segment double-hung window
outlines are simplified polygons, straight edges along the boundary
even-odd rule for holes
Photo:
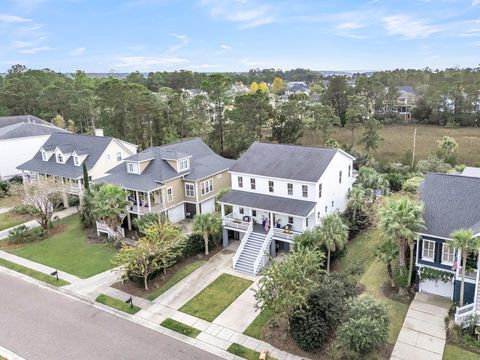
[[[342,171],[339,171],[339,184],[343,183],[342,182]]]
[[[138,164],[133,162],[129,162],[128,164],[127,162],[127,169],[128,173],[137,174],[139,173],[139,169]]]
[[[183,159],[178,161],[178,172],[181,172],[189,169],[189,160],[187,159]]]
[[[201,195],[203,195],[207,194],[211,192],[213,192],[213,180],[211,179],[208,180],[201,183]]]
[[[306,185],[302,185],[302,196],[304,197],[308,197],[308,186]]]
[[[291,183],[287,183],[287,189],[288,195],[293,195],[293,184]]]
[[[424,239],[423,241],[422,252],[422,259],[428,261],[434,261],[435,247],[435,241],[427,240]]]
[[[117,152],[116,155],[116,160],[118,161],[122,161],[122,154],[121,152]]]
[[[444,242],[442,245],[442,264],[452,265],[454,261],[455,255],[455,249],[452,245],[447,242]]]
[[[250,178],[250,185],[252,190],[255,190],[256,188],[256,182],[255,178]]]
[[[167,202],[172,202],[173,200],[173,190],[170,186],[168,189],[167,187]]]
[[[268,181],[269,192],[273,193],[274,191],[274,182],[272,181]]]
[[[195,191],[194,184],[192,183],[186,183],[185,186],[185,192],[187,197],[195,197]]]
[[[74,164],[75,166],[79,166],[80,165],[78,156],[76,155],[74,155],[73,158]]]
[[[320,183],[318,189],[318,197],[321,198],[322,196],[322,183]]]
[[[239,176],[238,176],[237,180],[238,182],[238,186],[239,188],[243,188],[243,177]]]

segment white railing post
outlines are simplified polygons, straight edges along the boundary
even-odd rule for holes
[[[260,269],[260,264],[264,264],[262,265],[265,266],[265,254],[273,238],[274,231],[274,227],[270,227],[269,232],[268,232],[266,237],[258,254],[254,264],[254,275],[256,275]]]
[[[234,256],[232,260],[233,263],[233,267],[234,269],[239,258],[241,253],[242,253],[249,236],[253,229],[253,222],[250,222],[250,223],[241,241],[241,243]]]

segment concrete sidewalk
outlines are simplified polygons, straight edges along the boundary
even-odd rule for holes
[[[0,231],[0,241],[8,238],[9,234],[10,231],[19,226],[24,225],[28,227],[30,229],[34,228],[39,227],[38,221],[32,220],[18,225]],[[60,211],[53,214],[53,217],[57,216],[61,219],[72,215],[78,212],[78,209],[75,207],[71,207]]]
[[[10,207],[3,207],[5,208],[0,208],[0,214],[2,214],[8,212],[14,208]]]
[[[448,310],[451,304],[449,300],[439,296],[422,293],[417,293],[409,308],[402,328],[392,353],[391,360],[422,360],[426,359],[433,360],[442,360],[446,339],[446,335],[444,319],[448,314]]]
[[[81,279],[78,281],[69,285],[65,286],[65,288],[71,291],[79,294],[93,301],[100,293],[104,293],[105,290],[109,289],[111,285],[121,280],[122,273],[116,269],[111,269],[93,276],[89,278],[85,279]]]

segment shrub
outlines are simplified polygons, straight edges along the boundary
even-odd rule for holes
[[[13,208],[13,212],[14,212],[20,215],[27,215],[31,213],[32,209],[31,205],[21,204],[19,205],[18,205]]]
[[[416,176],[407,180],[403,183],[402,188],[403,191],[415,194],[417,192],[420,185],[423,180],[423,178],[418,176]]]
[[[15,244],[19,244],[24,242],[27,237],[28,227],[24,225],[20,225],[14,228],[15,229],[10,230],[8,238],[9,243]]]
[[[76,207],[78,207],[80,205],[80,201],[79,196],[69,194],[68,196],[69,206]]]
[[[198,254],[202,254],[205,252],[205,248],[204,241],[202,236],[198,234],[190,234],[187,239],[187,244],[182,254],[183,258],[188,258],[194,256]],[[212,249],[218,244],[218,238],[209,237],[209,248]]]
[[[372,204],[367,204],[362,208],[357,210],[355,216],[355,220],[353,220],[353,210],[351,207],[347,207],[342,216],[349,228],[349,239],[354,238],[358,233],[372,225],[374,218],[374,210]]]
[[[0,198],[7,196],[10,188],[10,184],[8,182],[0,180]]]
[[[391,191],[395,191],[396,192],[401,190],[402,186],[405,181],[405,177],[398,173],[394,172],[390,172],[385,174],[384,175],[387,180],[388,180],[390,188]]]
[[[385,305],[377,302],[371,297],[367,296],[352,300],[348,303],[350,307],[346,315],[346,321],[340,327],[337,333],[338,339],[344,347],[359,354],[365,354],[382,347],[386,342],[388,338],[390,322]]]
[[[306,308],[296,312],[290,319],[290,332],[292,337],[301,349],[308,352],[321,350],[327,342],[328,338],[335,330],[342,320],[346,309],[347,300],[355,295],[355,286],[346,276],[338,273],[333,273],[324,276],[320,283],[320,287],[309,295]]]

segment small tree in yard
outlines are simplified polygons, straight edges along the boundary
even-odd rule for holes
[[[352,209],[353,214],[352,215],[352,221],[355,222],[356,220],[356,216],[358,211],[360,211],[366,207],[366,193],[362,186],[358,185],[354,185],[348,195],[348,201],[347,206]]]
[[[383,244],[378,247],[375,254],[381,261],[385,263],[387,267],[387,271],[390,281],[390,285],[393,289],[395,287],[395,283],[393,274],[392,263],[398,257],[399,249],[398,243],[386,239]]]
[[[322,269],[323,265],[324,257],[323,253],[317,250],[311,250],[303,248],[292,252],[281,261],[272,259],[271,265],[264,269],[263,274],[259,281],[259,287],[255,294],[255,298],[257,302],[257,307],[263,310],[270,309],[279,316],[293,316],[295,312],[307,305],[308,296],[313,291],[318,288],[321,275],[324,273]]]
[[[219,234],[221,230],[221,220],[217,213],[207,213],[205,214],[200,214],[196,215],[194,219],[192,228],[193,232],[197,233],[203,237],[205,245],[205,255],[209,255],[209,247],[208,245],[209,241],[209,237]]]
[[[29,183],[25,183],[23,187],[19,187],[20,195],[23,199],[23,203],[27,206],[28,212],[39,224],[44,229],[48,229],[50,223],[54,212],[54,208],[51,201],[52,196],[58,187],[55,182],[49,179],[40,179]]]
[[[119,186],[111,184],[103,184],[93,193],[92,204],[92,213],[97,220],[102,220],[111,228],[115,230],[121,225],[121,220],[126,211],[127,201],[125,191]]]
[[[464,284],[466,269],[467,260],[469,253],[477,254],[480,247],[480,238],[475,238],[473,232],[468,229],[461,229],[456,231],[451,234],[451,238],[453,239],[452,245],[457,249],[461,250],[462,254],[462,264],[461,279],[460,296],[460,300],[459,305],[462,306],[464,305]]]
[[[359,354],[366,354],[380,348],[386,343],[389,333],[389,326],[390,320],[387,311],[386,306],[377,302],[369,296],[357,298],[349,302],[349,309],[346,314],[345,321],[340,327],[337,333],[337,337],[340,343],[348,349]]]
[[[321,239],[321,243],[326,247],[327,251],[327,274],[330,269],[330,255],[332,251],[342,250],[348,241],[348,228],[346,224],[344,224],[342,218],[337,214],[332,214],[324,217],[320,226],[317,231],[318,231]]]

